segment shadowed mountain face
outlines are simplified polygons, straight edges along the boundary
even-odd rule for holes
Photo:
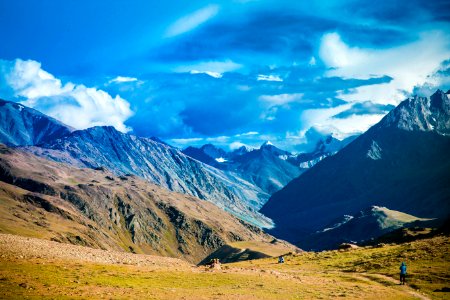
[[[347,214],[353,215],[371,205],[384,206],[423,218],[446,218],[450,213],[450,151],[449,122],[450,114],[449,95],[438,90],[430,99],[418,97],[406,100],[374,126],[335,155],[327,158],[288,184],[285,188],[274,194],[260,211],[275,220],[276,226],[273,232],[286,239],[296,242],[306,235],[322,229],[331,222]]]
[[[264,234],[261,229],[238,219],[210,203],[191,196],[169,191],[132,175],[117,177],[108,171],[82,169],[46,160],[20,150],[0,146],[0,213],[2,217],[0,221],[0,232],[38,237],[62,242],[89,246],[94,248],[111,249],[176,257],[182,258],[191,262],[198,262],[212,252],[229,243],[241,241],[258,241],[268,243],[273,240],[271,236]]]
[[[310,250],[337,249],[341,243],[364,243],[400,228],[411,226],[422,226],[426,224],[431,224],[432,219],[424,219],[415,217],[411,215],[389,209],[384,207],[373,206],[359,212],[354,216],[347,215],[331,223],[325,228],[301,239],[296,243],[302,245],[304,249]]]
[[[173,191],[195,196],[213,203],[225,210],[249,222],[265,227],[270,226],[271,221],[256,212],[268,198],[267,194],[257,187],[231,173],[226,173],[207,165],[201,163],[185,155],[173,147],[157,142],[151,139],[137,137],[119,132],[112,127],[95,127],[84,130],[76,131],[65,137],[37,147],[27,147],[26,150],[38,155],[55,161],[64,162],[79,167],[99,168],[103,167],[109,169],[117,175],[134,174]]]
[[[74,130],[58,121],[35,110],[14,102],[5,101],[0,99],[0,142],[10,146],[27,145],[35,145],[44,143],[67,135]]]

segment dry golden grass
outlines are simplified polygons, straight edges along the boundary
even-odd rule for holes
[[[163,264],[163,257],[159,266],[157,259],[155,265],[101,264],[73,259],[26,258],[13,255],[6,257],[0,256],[0,298],[73,298],[150,299],[322,299],[337,298],[360,299],[443,299],[448,298],[448,293],[432,291],[449,286],[449,248],[450,242],[448,237],[436,237],[436,238],[399,245],[387,246],[380,248],[365,248],[344,252],[332,251],[317,253],[307,253],[287,255],[285,264],[277,264],[274,258],[242,262],[224,265],[222,270],[210,270],[204,267],[196,267],[181,263],[179,265]],[[397,282],[398,265],[405,256],[408,264],[408,285],[400,286]]]

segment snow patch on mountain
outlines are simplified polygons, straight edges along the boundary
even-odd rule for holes
[[[220,163],[223,163],[228,161],[222,157],[218,157],[220,158],[216,158],[215,160]]]

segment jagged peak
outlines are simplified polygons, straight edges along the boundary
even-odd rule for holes
[[[428,98],[415,95],[403,101],[394,109],[383,118],[374,128],[384,128],[391,127],[409,131],[434,131],[440,134],[446,135],[450,133],[450,97],[440,89],[439,89]]]
[[[270,141],[268,140],[264,142],[260,147],[260,149],[267,148],[276,148],[274,144]]]

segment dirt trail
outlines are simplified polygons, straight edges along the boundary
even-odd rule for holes
[[[429,300],[431,299],[421,293],[416,291],[411,287],[406,284],[406,285],[401,286],[399,285],[399,281],[391,277],[385,275],[379,274],[360,273],[362,278],[360,279],[364,278],[384,285],[389,287],[396,286],[397,286],[404,291],[412,296],[422,300]]]

